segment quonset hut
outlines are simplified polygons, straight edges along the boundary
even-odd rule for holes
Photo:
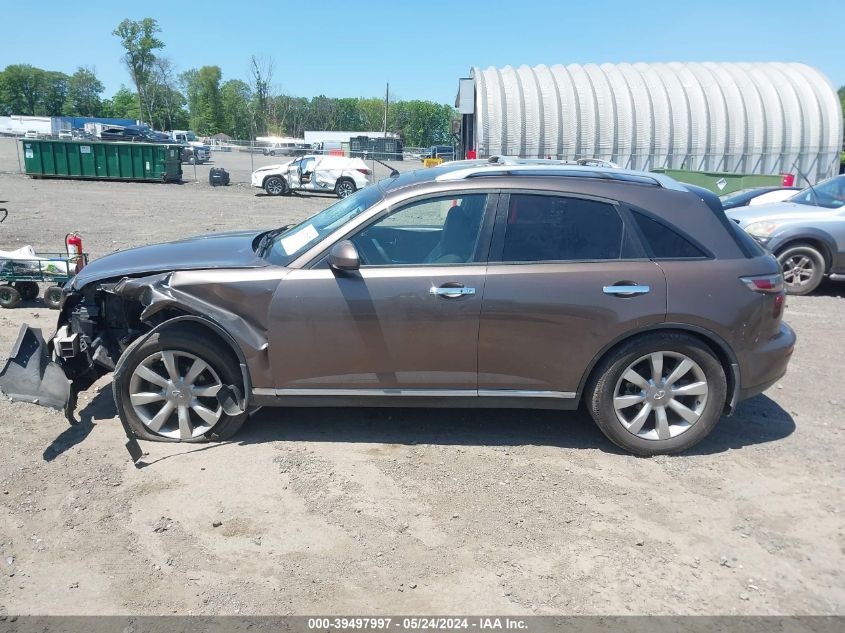
[[[837,173],[843,134],[839,98],[827,79],[818,70],[800,63],[625,63],[603,64],[472,68],[469,78],[461,79],[456,105],[462,116],[461,135],[463,151],[475,150],[479,158],[495,155],[563,159],[600,158],[630,169],[666,168],[760,174],[790,173],[813,182]]]

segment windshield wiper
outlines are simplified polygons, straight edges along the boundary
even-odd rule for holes
[[[271,230],[265,233],[259,240],[256,250],[258,256],[262,257],[273,242],[274,238],[296,225],[294,224],[290,224]]]

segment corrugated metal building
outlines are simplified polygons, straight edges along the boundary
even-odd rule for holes
[[[472,68],[470,78],[461,79],[456,106],[462,115],[462,143],[465,150],[475,149],[479,157],[498,155],[568,159],[601,158],[631,169],[667,168],[768,174],[785,173],[803,174],[812,182],[837,173],[842,142],[842,116],[838,96],[826,78],[814,68],[798,63],[642,63],[535,66]]]

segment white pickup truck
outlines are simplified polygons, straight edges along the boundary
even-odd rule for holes
[[[297,190],[333,193],[341,199],[370,184],[371,171],[361,159],[337,156],[306,155],[285,163],[263,167],[254,171],[251,180],[252,186],[263,189],[270,195],[284,195]]]

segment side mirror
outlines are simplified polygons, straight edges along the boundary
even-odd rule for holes
[[[334,270],[345,271],[358,270],[360,266],[360,260],[358,252],[355,246],[351,241],[344,240],[337,243],[331,248],[328,259],[330,265]]]

